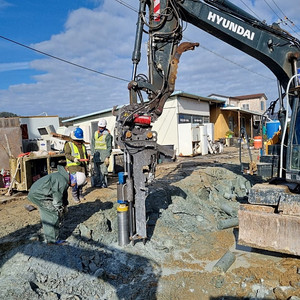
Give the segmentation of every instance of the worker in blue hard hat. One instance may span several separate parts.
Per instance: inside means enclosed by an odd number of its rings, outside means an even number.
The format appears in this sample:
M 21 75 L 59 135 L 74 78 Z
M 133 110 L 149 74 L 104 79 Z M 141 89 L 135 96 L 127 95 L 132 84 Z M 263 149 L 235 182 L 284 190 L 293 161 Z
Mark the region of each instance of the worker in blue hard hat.
M 83 134 L 83 130 L 77 126 L 71 133 L 71 137 L 72 141 L 67 141 L 64 147 L 64 151 L 67 163 L 67 169 L 72 176 L 78 172 L 84 173 L 87 177 L 87 169 L 88 157 L 86 148 L 84 143 Z M 72 198 L 75 203 L 81 202 L 79 201 L 84 199 L 83 192 L 83 185 L 77 185 L 72 186 Z
M 42 177 L 35 182 L 34 182 L 29 191 L 28 198 L 30 201 L 38 206 L 42 223 L 45 240 L 44 241 L 49 244 L 65 244 L 67 241 L 58 240 L 60 223 L 64 214 L 67 212 L 68 199 L 68 195 L 67 191 L 70 185 L 72 186 L 84 184 L 86 178 L 84 173 L 77 172 L 76 175 L 72 175 L 62 166 L 58 164 L 58 172 L 54 172 Z

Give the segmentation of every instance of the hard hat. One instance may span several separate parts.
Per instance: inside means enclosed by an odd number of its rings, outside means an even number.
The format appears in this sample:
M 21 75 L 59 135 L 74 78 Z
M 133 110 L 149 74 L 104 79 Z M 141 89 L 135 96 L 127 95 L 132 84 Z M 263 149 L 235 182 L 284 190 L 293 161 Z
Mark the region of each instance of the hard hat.
M 107 121 L 104 119 L 100 119 L 98 123 L 98 127 L 106 127 L 107 125 Z
M 74 140 L 83 140 L 83 130 L 81 128 L 77 127 L 71 134 L 71 138 Z
M 76 172 L 76 176 L 77 186 L 81 186 L 85 184 L 86 182 L 86 175 L 82 172 Z

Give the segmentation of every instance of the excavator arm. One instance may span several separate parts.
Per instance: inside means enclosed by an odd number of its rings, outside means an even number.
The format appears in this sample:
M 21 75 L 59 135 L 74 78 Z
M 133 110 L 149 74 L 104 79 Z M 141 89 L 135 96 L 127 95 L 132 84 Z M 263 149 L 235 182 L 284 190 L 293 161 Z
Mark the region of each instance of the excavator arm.
M 167 151 L 157 144 L 157 133 L 153 131 L 151 125 L 162 114 L 165 103 L 174 90 L 180 57 L 186 50 L 192 50 L 200 44 L 197 43 L 185 42 L 181 43 L 183 36 L 183 21 L 190 23 L 262 62 L 273 72 L 278 81 L 280 103 L 283 111 L 282 90 L 286 91 L 289 86 L 291 87 L 290 102 L 294 110 L 299 111 L 298 106 L 299 100 L 297 86 L 298 86 L 297 71 L 300 54 L 300 42 L 277 25 L 270 26 L 260 21 L 233 4 L 226 0 L 207 0 L 203 1 L 193 0 L 140 0 L 135 42 L 134 49 L 132 56 L 133 66 L 132 79 L 128 86 L 130 99 L 129 104 L 119 109 L 115 129 L 116 145 L 123 150 L 125 166 L 125 187 L 119 190 L 125 191 L 118 196 L 129 206 L 129 236 L 131 240 L 147 238 L 145 202 L 147 195 L 147 186 L 152 180 L 159 152 Z M 141 57 L 141 47 L 144 34 L 148 35 L 147 49 L 148 69 L 148 74 L 138 74 L 138 67 Z M 293 114 L 292 121 L 298 126 L 299 121 L 295 121 L 297 114 Z M 291 157 L 288 153 L 285 157 Z

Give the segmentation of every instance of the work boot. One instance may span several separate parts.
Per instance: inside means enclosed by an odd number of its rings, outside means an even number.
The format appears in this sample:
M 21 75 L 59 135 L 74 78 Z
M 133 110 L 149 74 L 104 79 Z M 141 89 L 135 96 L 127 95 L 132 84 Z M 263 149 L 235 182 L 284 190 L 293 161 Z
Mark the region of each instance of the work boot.
M 78 196 L 78 191 L 77 190 L 73 190 L 72 188 L 72 198 L 75 203 L 79 203 L 80 201 L 79 197 Z
M 83 189 L 81 188 L 83 187 L 79 188 L 79 200 L 85 200 L 85 198 L 83 194 Z

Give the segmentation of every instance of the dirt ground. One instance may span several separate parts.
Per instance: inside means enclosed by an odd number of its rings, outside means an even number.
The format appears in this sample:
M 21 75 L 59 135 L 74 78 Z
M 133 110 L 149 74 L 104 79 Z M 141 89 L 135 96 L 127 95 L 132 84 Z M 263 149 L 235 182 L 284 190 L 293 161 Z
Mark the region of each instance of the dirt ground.
M 220 231 L 203 233 L 197 240 L 190 245 L 189 251 L 178 251 L 177 255 L 171 255 L 163 261 L 162 272 L 157 287 L 155 299 L 169 300 L 174 299 L 202 299 L 206 300 L 221 299 L 300 299 L 300 270 L 300 260 L 293 256 L 254 249 L 238 245 L 237 241 L 238 227 Z M 40 218 L 38 210 L 29 211 L 26 207 L 31 204 L 26 197 L 26 193 L 16 192 L 10 198 L 4 195 L 0 196 L 0 236 L 1 250 L 5 252 L 11 249 L 24 239 L 29 241 L 36 232 L 41 230 Z M 225 164 L 237 172 L 241 171 L 238 148 L 224 148 L 224 154 L 190 157 L 181 157 L 175 162 L 169 162 L 158 165 L 157 169 L 156 178 L 169 178 L 171 183 L 173 176 L 188 177 L 191 170 L 197 166 L 207 167 Z M 110 176 L 108 189 L 98 189 L 87 186 L 85 190 L 85 200 L 79 204 L 74 204 L 70 198 L 69 211 L 82 215 L 86 214 L 88 219 L 89 212 L 82 209 L 84 208 L 92 210 L 94 204 L 100 201 L 103 205 L 112 206 L 117 197 L 116 188 L 117 180 L 116 176 Z M 234 251 L 236 260 L 225 274 L 212 268 L 227 250 Z M 244 151 L 242 157 L 243 162 L 249 162 L 248 153 Z M 259 154 L 258 150 L 252 150 L 253 159 L 257 160 Z M 263 180 L 254 175 L 250 178 L 254 183 Z

